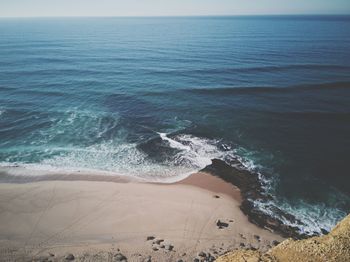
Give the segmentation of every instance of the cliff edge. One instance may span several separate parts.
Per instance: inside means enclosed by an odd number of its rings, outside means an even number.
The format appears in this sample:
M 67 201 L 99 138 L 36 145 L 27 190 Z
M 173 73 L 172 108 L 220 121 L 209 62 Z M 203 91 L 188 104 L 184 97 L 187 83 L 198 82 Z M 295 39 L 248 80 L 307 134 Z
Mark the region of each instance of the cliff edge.
M 338 223 L 332 231 L 326 235 L 300 240 L 296 240 L 288 239 L 264 253 L 254 250 L 237 250 L 220 257 L 215 261 L 220 262 L 279 262 L 296 261 L 300 262 L 313 261 L 335 261 L 339 262 L 344 261 L 350 261 L 350 214 L 339 223 Z

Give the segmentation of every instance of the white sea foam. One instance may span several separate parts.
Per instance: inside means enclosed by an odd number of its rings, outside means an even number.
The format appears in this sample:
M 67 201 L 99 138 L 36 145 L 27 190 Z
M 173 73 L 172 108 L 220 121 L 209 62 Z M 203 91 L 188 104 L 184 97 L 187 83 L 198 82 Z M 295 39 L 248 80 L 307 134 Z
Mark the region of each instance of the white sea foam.
M 82 174 L 87 175 L 96 175 L 113 176 L 117 175 L 116 173 L 107 171 L 93 169 L 85 168 L 64 167 L 60 167 L 49 165 L 44 164 L 26 163 L 18 163 L 0 162 L 0 171 L 4 172 L 9 175 L 14 176 L 20 176 L 33 177 L 51 175 L 78 175 Z
M 294 203 L 293 206 L 287 201 L 280 202 L 282 201 L 271 201 L 265 202 L 255 201 L 254 204 L 260 210 L 272 217 L 276 217 L 280 219 L 283 223 L 283 224 L 298 228 L 301 233 L 309 235 L 313 235 L 315 233 L 321 234 L 322 233 L 321 229 L 325 229 L 329 231 L 333 228 L 335 224 L 348 214 L 335 207 L 327 207 L 323 204 L 311 204 L 304 201 L 301 198 L 298 203 Z M 305 225 L 300 225 L 299 223 L 295 223 L 287 219 L 282 216 L 278 216 L 271 207 L 276 206 L 285 212 L 294 216 Z
M 43 168 L 49 170 L 69 167 L 69 171 L 94 170 L 101 170 L 112 174 L 125 175 L 140 178 L 149 181 L 165 182 L 165 183 L 178 181 L 203 168 L 211 163 L 211 159 L 216 158 L 222 158 L 225 152 L 219 150 L 215 141 L 196 137 L 189 135 L 177 135 L 174 139 L 169 137 L 164 133 L 159 133 L 159 135 L 168 146 L 179 151 L 173 156 L 172 160 L 160 163 L 151 159 L 142 151 L 137 146 L 137 144 L 116 142 L 111 141 L 82 148 L 67 148 L 65 154 L 65 148 L 50 148 L 51 151 L 59 151 L 64 152 L 53 157 L 42 160 L 40 164 Z
M 110 141 L 84 148 L 66 147 L 53 147 L 45 149 L 47 154 L 53 157 L 45 158 L 38 163 L 20 163 L 6 162 L 0 163 L 1 169 L 7 173 L 13 175 L 19 175 L 34 176 L 58 174 L 79 174 L 116 175 L 128 176 L 151 182 L 162 182 L 166 183 L 178 181 L 188 176 L 195 171 L 193 168 L 172 165 L 172 163 L 158 163 L 149 159 L 147 155 L 142 151 L 138 149 L 136 144 L 128 143 L 123 143 Z M 32 151 L 36 148 L 32 146 Z
M 190 135 L 178 135 L 173 138 L 169 137 L 166 133 L 158 133 L 166 145 L 178 151 L 167 161 L 161 162 L 153 160 L 144 152 L 137 147 L 137 144 L 111 140 L 85 147 L 62 147 L 31 145 L 24 150 L 33 152 L 38 151 L 44 151 L 47 156 L 39 162 L 30 164 L 24 163 L 16 163 L 16 165 L 24 168 L 17 168 L 13 170 L 12 174 L 24 173 L 27 175 L 33 175 L 56 174 L 60 171 L 74 173 L 79 172 L 104 174 L 111 175 L 115 174 L 135 177 L 149 181 L 165 182 L 165 183 L 178 181 L 203 168 L 211 163 L 211 159 L 216 158 L 223 158 L 227 152 L 221 151 L 217 145 L 217 141 L 197 137 Z M 56 127 L 53 131 L 49 132 L 52 135 L 45 135 L 45 141 L 52 139 L 58 135 L 59 128 Z M 7 161 L 1 166 L 11 166 Z M 59 127 L 68 123 L 59 122 Z M 76 117 L 72 114 L 72 121 Z M 30 170 L 36 171 L 30 174 Z
M 175 163 L 180 164 L 186 165 L 192 167 L 197 170 L 205 167 L 211 164 L 211 160 L 214 158 L 223 158 L 226 153 L 218 149 L 217 141 L 193 136 L 189 135 L 177 135 L 174 139 L 170 138 L 164 133 L 158 133 L 164 141 L 168 142 L 169 146 L 175 149 L 179 150 L 174 159 Z

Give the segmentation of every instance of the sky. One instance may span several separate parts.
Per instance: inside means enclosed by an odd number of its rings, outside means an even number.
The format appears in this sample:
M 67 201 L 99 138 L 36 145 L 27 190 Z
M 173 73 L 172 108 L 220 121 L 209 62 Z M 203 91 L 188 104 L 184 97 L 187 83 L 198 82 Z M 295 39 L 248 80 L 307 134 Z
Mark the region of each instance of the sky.
M 278 14 L 350 14 L 350 0 L 0 0 L 0 17 L 25 17 L 70 16 L 177 16 L 200 15 L 255 15 Z

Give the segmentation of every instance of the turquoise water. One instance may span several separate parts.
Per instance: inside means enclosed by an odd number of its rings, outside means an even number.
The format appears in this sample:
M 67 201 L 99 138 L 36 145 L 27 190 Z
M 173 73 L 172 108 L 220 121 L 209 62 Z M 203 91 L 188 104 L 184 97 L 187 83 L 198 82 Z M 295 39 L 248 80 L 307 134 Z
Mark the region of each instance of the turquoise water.
M 4 19 L 0 19 L 0 165 L 8 171 L 8 166 L 23 166 L 22 175 L 38 175 L 52 172 L 81 171 L 112 175 L 136 176 L 149 181 L 176 181 L 210 164 L 212 158 L 220 158 L 229 163 L 238 158 L 249 169 L 260 172 L 274 198 L 272 203 L 302 219 L 306 224 L 302 230 L 309 232 L 331 227 L 350 210 L 350 181 L 348 168 L 350 150 L 350 16 L 275 16 L 269 17 L 98 18 Z

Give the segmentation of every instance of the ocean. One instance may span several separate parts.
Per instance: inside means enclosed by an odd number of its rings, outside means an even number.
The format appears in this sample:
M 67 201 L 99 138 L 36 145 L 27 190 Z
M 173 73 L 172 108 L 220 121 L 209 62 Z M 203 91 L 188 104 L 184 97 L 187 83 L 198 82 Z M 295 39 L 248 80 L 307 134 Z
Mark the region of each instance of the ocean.
M 247 169 L 258 173 L 266 183 L 268 192 L 273 195 L 272 204 L 302 220 L 305 224 L 300 230 L 305 233 L 321 232 L 321 227 L 328 230 L 350 211 L 350 16 L 239 16 L 235 17 L 166 17 L 131 18 L 0 18 L 0 176 L 37 176 L 45 174 L 83 172 L 104 175 L 122 175 L 136 177 L 146 181 L 171 182 L 179 180 L 209 165 L 215 157 L 229 163 L 238 160 Z M 265 206 L 261 206 L 267 212 L 272 212 Z

